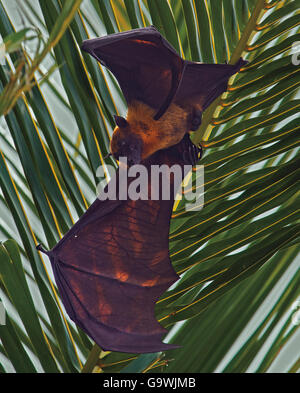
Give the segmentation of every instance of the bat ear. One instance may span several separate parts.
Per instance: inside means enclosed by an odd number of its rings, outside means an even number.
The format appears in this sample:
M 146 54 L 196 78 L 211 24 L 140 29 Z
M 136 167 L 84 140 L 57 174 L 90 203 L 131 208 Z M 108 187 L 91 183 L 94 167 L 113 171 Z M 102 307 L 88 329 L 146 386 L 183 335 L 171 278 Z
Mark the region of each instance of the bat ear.
M 114 119 L 117 126 L 121 128 L 125 128 L 128 124 L 127 120 L 123 117 L 115 115 L 114 114 Z

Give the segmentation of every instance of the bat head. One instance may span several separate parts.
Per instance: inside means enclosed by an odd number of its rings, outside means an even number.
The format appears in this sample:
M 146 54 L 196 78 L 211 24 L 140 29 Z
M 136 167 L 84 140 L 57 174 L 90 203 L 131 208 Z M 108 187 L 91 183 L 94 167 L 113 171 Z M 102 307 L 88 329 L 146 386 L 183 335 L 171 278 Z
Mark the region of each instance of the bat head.
M 135 164 L 139 164 L 141 162 L 142 158 L 143 140 L 137 135 L 131 132 L 130 126 L 126 119 L 120 116 L 114 116 L 116 127 L 114 130 L 110 144 L 110 149 L 111 153 L 116 160 L 120 160 L 120 157 L 126 157 L 128 165 L 131 166 Z

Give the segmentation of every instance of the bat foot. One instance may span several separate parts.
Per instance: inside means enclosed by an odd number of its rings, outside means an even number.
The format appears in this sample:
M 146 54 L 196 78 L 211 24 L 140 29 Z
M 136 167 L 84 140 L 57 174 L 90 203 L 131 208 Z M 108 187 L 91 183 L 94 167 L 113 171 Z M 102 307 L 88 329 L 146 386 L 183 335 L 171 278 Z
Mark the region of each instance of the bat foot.
M 202 149 L 201 145 L 197 146 L 191 141 L 189 136 L 190 135 L 186 134 L 183 141 L 183 157 L 184 163 L 190 165 L 194 166 L 201 159 L 202 153 Z
M 196 131 L 199 127 L 201 125 L 202 117 L 202 112 L 199 110 L 197 109 L 193 111 L 193 113 L 191 123 L 191 131 Z

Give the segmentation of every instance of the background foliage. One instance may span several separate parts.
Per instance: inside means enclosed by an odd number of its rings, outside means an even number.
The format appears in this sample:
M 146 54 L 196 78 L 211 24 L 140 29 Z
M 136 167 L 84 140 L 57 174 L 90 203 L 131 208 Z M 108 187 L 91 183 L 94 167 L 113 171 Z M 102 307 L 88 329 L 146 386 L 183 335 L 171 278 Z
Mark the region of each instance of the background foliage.
M 0 5 L 0 33 L 5 45 L 6 57 L 0 60 L 0 161 L 0 274 L 0 295 L 6 311 L 6 324 L 0 327 L 0 372 L 35 372 L 153 372 L 261 372 L 272 371 L 295 372 L 299 370 L 299 296 L 299 242 L 300 238 L 299 181 L 300 170 L 299 147 L 299 67 L 292 63 L 292 45 L 300 39 L 299 28 L 300 18 L 296 0 L 85 0 L 29 0 L 17 1 L 1 0 Z M 126 114 L 126 107 L 118 86 L 111 74 L 93 59 L 79 50 L 83 39 L 154 24 L 184 58 L 191 60 L 214 63 L 235 63 L 241 55 L 250 62 L 230 82 L 229 89 L 206 110 L 201 127 L 194 136 L 194 141 L 206 140 L 208 145 L 202 162 L 205 166 L 205 205 L 202 210 L 186 213 L 182 202 L 174 209 L 170 237 L 170 253 L 174 267 L 181 275 L 181 280 L 158 301 L 156 309 L 157 319 L 170 330 L 165 341 L 181 344 L 182 348 L 164 353 L 140 355 L 102 352 L 66 315 L 55 286 L 49 261 L 36 251 L 36 244 L 41 242 L 51 249 L 96 197 L 97 169 L 104 161 L 113 127 L 112 114 Z M 113 164 L 108 157 L 105 164 Z

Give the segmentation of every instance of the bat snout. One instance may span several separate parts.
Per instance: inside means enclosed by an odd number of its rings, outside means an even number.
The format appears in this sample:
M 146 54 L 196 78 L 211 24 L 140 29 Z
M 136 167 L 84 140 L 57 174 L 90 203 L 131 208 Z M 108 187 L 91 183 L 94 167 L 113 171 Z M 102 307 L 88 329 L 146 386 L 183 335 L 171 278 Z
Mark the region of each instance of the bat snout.
M 129 166 L 135 165 L 136 164 L 140 164 L 142 157 L 142 150 L 140 146 L 136 146 L 132 145 L 129 147 L 129 151 L 127 157 L 127 161 Z
M 115 149 L 110 149 L 112 150 L 112 154 L 115 159 L 119 161 L 123 157 L 127 159 L 127 163 L 129 167 L 133 165 L 138 164 L 142 161 L 142 157 L 143 143 L 141 139 L 140 138 L 131 136 L 122 140 L 119 140 L 117 144 L 115 144 Z

